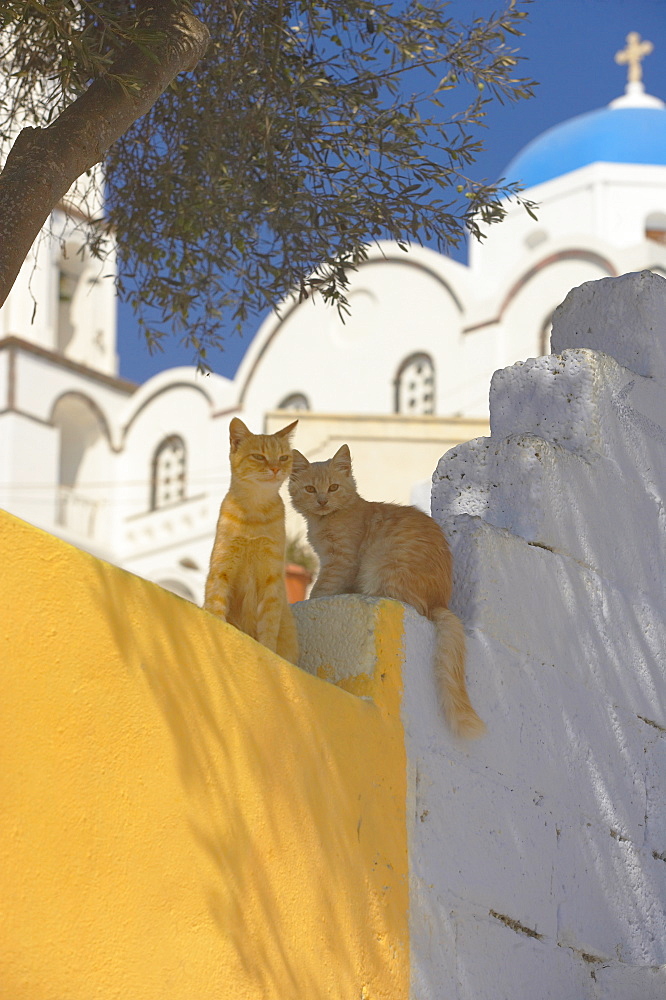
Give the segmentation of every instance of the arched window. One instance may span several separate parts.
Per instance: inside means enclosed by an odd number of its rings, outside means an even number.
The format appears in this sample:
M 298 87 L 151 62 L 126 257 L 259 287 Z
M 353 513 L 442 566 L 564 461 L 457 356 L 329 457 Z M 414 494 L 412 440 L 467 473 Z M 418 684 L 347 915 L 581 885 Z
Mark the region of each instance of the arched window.
M 646 218 L 645 227 L 645 235 L 647 239 L 666 245 L 666 215 L 662 212 L 656 212 L 651 214 Z
M 180 436 L 172 435 L 163 440 L 158 446 L 153 456 L 151 490 L 151 511 L 183 501 L 186 495 L 186 450 L 184 441 Z
M 302 392 L 296 392 L 288 395 L 279 403 L 277 408 L 281 410 L 285 409 L 290 410 L 310 410 L 310 404 L 308 398 Z
M 104 416 L 93 400 L 77 392 L 68 392 L 58 399 L 53 409 L 52 424 L 58 429 L 60 442 L 56 523 L 66 527 L 89 538 L 94 538 L 100 529 L 99 514 L 104 505 L 104 498 L 99 486 L 94 485 L 108 478 L 110 450 Z
M 435 371 L 434 364 L 430 356 L 424 353 L 415 353 L 406 358 L 400 366 L 395 381 L 395 412 L 410 415 L 420 415 L 435 414 Z

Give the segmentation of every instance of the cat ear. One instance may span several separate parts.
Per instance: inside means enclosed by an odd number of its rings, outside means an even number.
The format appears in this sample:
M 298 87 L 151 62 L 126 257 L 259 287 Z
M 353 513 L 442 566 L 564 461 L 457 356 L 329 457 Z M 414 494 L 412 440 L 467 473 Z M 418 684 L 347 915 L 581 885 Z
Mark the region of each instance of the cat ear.
M 244 423 L 239 418 L 235 417 L 231 420 L 229 427 L 230 445 L 232 452 L 235 452 L 242 441 L 251 434 L 251 433 Z
M 308 460 L 298 451 L 296 449 L 292 450 L 293 462 L 292 471 L 295 473 L 305 470 L 310 464 Z
M 298 419 L 289 425 L 274 433 L 279 437 L 283 437 L 291 435 L 295 429 L 298 423 Z
M 349 448 L 347 444 L 343 444 L 338 450 L 330 461 L 337 469 L 348 475 L 351 474 L 351 457 Z

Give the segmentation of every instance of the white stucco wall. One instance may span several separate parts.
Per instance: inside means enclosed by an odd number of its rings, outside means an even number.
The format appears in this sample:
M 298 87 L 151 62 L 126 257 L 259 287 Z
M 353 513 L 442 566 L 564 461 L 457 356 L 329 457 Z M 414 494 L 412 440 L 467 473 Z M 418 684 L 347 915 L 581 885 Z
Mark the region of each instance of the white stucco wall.
M 335 309 L 314 298 L 296 305 L 283 304 L 281 319 L 273 315 L 265 321 L 245 356 L 235 380 L 240 389 L 242 405 L 249 427 L 261 421 L 266 411 L 276 409 L 287 394 L 304 392 L 312 410 L 324 413 L 394 413 L 395 380 L 400 363 L 415 352 L 428 353 L 436 363 L 436 412 L 450 414 L 459 407 L 453 398 L 467 370 L 461 329 L 463 324 L 462 301 L 467 289 L 467 268 L 430 250 L 414 247 L 407 255 L 394 244 L 384 243 L 372 250 L 369 258 L 351 278 L 349 297 L 351 313 L 343 323 Z M 448 367 L 440 363 L 440 357 L 457 357 L 457 365 Z M 468 378 L 475 378 L 471 368 Z
M 0 353 L 0 413 L 9 408 L 11 400 L 10 385 L 10 361 L 8 352 Z
M 460 446 L 443 457 L 433 478 L 432 511 L 448 531 L 456 561 L 455 608 L 466 624 L 469 644 L 468 675 L 472 700 L 489 727 L 486 738 L 467 746 L 450 738 L 437 709 L 432 673 L 422 667 L 431 660 L 432 627 L 414 614 L 406 623 L 405 710 L 411 785 L 412 953 L 414 998 L 427 1000 L 661 1000 L 666 993 L 666 811 L 664 805 L 666 750 L 666 537 L 663 501 L 666 479 L 666 280 L 645 273 L 589 283 L 571 292 L 555 319 L 553 344 L 559 355 L 533 360 L 496 373 L 491 390 L 491 437 Z
M 50 426 L 11 412 L 0 413 L 0 507 L 23 518 L 40 527 L 50 527 L 55 521 L 57 510 L 57 494 L 59 447 L 58 431 Z
M 666 167 L 655 165 L 597 162 L 532 187 L 526 192 L 528 197 L 537 203 L 537 221 L 528 219 L 523 208 L 516 204 L 511 205 L 501 226 L 489 226 L 484 244 L 470 244 L 470 264 L 491 290 L 504 283 L 507 266 L 525 253 L 531 236 L 540 231 L 552 243 L 563 239 L 573 245 L 593 239 L 605 246 L 607 255 L 613 256 L 618 250 L 636 246 L 644 239 L 646 218 L 653 212 L 664 212 L 664 181 Z
M 49 247 L 45 239 L 35 244 L 24 261 L 11 292 L 0 310 L 0 334 L 3 338 L 9 336 L 18 336 L 47 349 L 51 348 L 53 343 L 53 303 L 55 299 L 55 288 L 50 266 Z M 38 309 L 34 310 L 37 302 Z

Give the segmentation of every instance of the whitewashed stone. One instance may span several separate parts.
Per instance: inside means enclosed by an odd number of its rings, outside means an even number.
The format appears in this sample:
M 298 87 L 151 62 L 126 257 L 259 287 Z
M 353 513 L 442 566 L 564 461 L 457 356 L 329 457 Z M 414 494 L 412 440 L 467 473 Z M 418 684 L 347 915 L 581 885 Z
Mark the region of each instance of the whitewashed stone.
M 638 718 L 616 707 L 601 687 L 585 686 L 562 674 L 555 666 L 517 655 L 515 651 L 476 631 L 469 638 L 468 672 L 474 680 L 474 703 L 487 724 L 488 733 L 475 750 L 475 758 L 467 763 L 470 768 L 496 774 L 499 780 L 522 788 L 536 800 L 546 802 L 561 825 L 566 815 L 579 814 L 641 844 L 645 835 L 647 748 L 652 737 Z
M 555 819 L 544 802 L 512 786 L 510 781 L 499 782 L 496 775 L 484 776 L 460 769 L 450 760 L 434 753 L 424 756 L 419 766 L 416 805 L 417 818 L 412 827 L 410 865 L 413 873 L 431 886 L 433 892 L 453 905 L 461 902 L 510 914 L 514 919 L 540 933 L 554 936 L 556 928 L 556 910 L 550 894 L 557 840 Z
M 412 873 L 410 879 L 410 962 L 411 1000 L 437 1000 L 441 997 L 456 999 L 458 995 L 456 960 L 456 939 L 457 927 L 455 915 L 444 901 L 440 899 L 429 884 L 425 883 Z
M 617 463 L 621 472 L 641 475 L 647 467 L 644 458 L 654 453 L 663 468 L 666 445 L 666 395 L 663 384 L 651 378 L 642 377 L 622 367 L 610 356 L 583 349 L 579 349 L 518 363 L 494 374 L 490 392 L 491 414 L 491 437 L 498 439 L 524 433 L 531 434 L 584 456 L 591 452 L 605 455 Z
M 666 966 L 627 965 L 615 962 L 604 964 L 594 970 L 594 1000 L 608 1000 L 613 997 L 619 1000 L 663 1000 L 666 995 Z
M 432 514 L 444 525 L 461 512 L 481 517 L 484 521 L 577 560 L 618 584 L 631 580 L 632 587 L 649 592 L 660 585 L 666 561 L 666 535 L 663 506 L 640 479 L 622 473 L 615 461 L 592 452 L 583 457 L 534 435 L 522 434 L 500 439 L 480 438 L 452 450 L 441 460 L 432 479 Z M 617 511 L 628 507 L 642 531 L 618 530 Z
M 645 846 L 655 859 L 663 864 L 666 872 L 666 796 L 664 792 L 664 784 L 666 773 L 666 732 L 663 727 L 657 728 L 654 723 L 646 723 L 646 736 L 652 738 L 646 748 L 646 829 Z
M 567 348 L 588 348 L 611 355 L 623 366 L 641 375 L 666 379 L 666 278 L 647 270 L 587 282 L 572 289 L 553 315 L 551 346 L 556 354 Z
M 491 437 L 472 441 L 444 455 L 433 477 L 430 509 L 449 537 L 455 561 L 453 606 L 468 630 L 468 676 L 474 704 L 488 726 L 488 736 L 468 749 L 450 737 L 426 701 L 433 694 L 406 660 L 406 709 L 411 781 L 417 783 L 410 812 L 412 849 L 422 885 L 433 884 L 446 912 L 449 938 L 451 913 L 475 946 L 468 966 L 461 958 L 458 936 L 458 996 L 526 999 L 546 995 L 609 1000 L 663 996 L 666 955 L 666 695 L 666 514 L 665 281 L 650 275 L 633 275 L 576 289 L 557 315 L 552 345 L 559 355 L 530 360 L 495 374 L 491 389 Z M 506 931 L 528 942 L 510 970 L 483 909 L 504 915 Z M 428 826 L 433 814 L 447 834 L 445 858 Z M 529 982 L 533 951 L 553 978 Z M 517 877 L 516 844 L 524 848 L 523 874 L 511 896 L 511 876 Z M 549 876 L 547 886 L 534 870 L 538 859 Z M 468 855 L 476 859 L 482 878 L 477 882 Z M 464 788 L 465 810 L 457 805 Z
M 553 894 L 558 906 L 558 943 L 605 960 L 615 959 L 632 964 L 659 965 L 666 963 L 666 915 L 663 904 L 666 887 L 666 865 L 655 860 L 650 853 L 609 830 L 581 818 L 579 824 L 566 825 L 559 836 Z
M 556 664 L 559 672 L 595 690 L 607 690 L 613 703 L 666 726 L 666 699 L 660 696 L 665 683 L 666 620 L 661 589 L 651 597 L 642 592 L 625 593 L 589 567 L 467 515 L 461 515 L 445 525 L 454 555 L 454 591 L 452 606 L 469 628 L 473 627 L 540 662 Z
M 459 983 L 459 1000 L 550 1000 L 591 1000 L 593 985 L 590 968 L 578 956 L 567 949 L 557 947 L 553 941 L 532 938 L 488 915 L 487 919 L 461 922 L 457 933 L 457 976 Z M 433 993 L 433 1000 L 445 1000 L 446 994 Z

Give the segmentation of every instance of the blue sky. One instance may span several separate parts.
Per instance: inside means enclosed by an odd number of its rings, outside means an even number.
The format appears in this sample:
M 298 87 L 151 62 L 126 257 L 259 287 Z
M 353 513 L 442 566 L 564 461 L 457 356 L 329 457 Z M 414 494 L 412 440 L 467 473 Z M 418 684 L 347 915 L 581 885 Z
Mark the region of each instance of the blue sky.
M 485 148 L 470 174 L 477 179 L 499 177 L 515 154 L 533 138 L 550 127 L 576 115 L 604 106 L 624 91 L 627 69 L 614 63 L 614 55 L 624 44 L 628 31 L 636 31 L 654 44 L 654 51 L 643 63 L 646 91 L 666 101 L 666 0 L 533 0 L 529 7 L 529 19 L 525 25 L 525 37 L 517 40 L 525 62 L 520 65 L 520 75 L 530 75 L 539 82 L 535 98 L 511 106 L 490 105 L 482 132 Z M 151 355 L 137 332 L 130 309 L 121 304 L 119 309 L 118 342 L 121 375 L 139 382 L 166 368 L 191 363 L 191 356 L 175 343 L 166 345 L 166 351 Z M 250 326 L 245 340 L 231 334 L 225 351 L 210 358 L 214 371 L 232 377 L 258 324 Z M 465 20 L 490 14 L 500 6 L 500 0 L 454 0 L 450 5 L 451 14 Z M 464 251 L 456 258 L 466 260 Z

